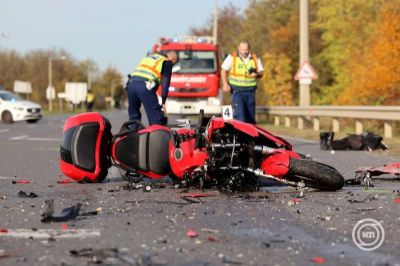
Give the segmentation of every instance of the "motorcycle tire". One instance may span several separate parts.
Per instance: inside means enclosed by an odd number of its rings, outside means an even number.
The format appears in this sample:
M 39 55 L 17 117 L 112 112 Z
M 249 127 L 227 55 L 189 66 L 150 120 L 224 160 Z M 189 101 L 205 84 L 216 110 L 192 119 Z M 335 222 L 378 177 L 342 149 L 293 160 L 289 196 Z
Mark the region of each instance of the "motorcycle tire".
M 290 158 L 289 170 L 289 174 L 288 179 L 296 182 L 301 181 L 305 183 L 306 187 L 309 187 L 325 191 L 334 191 L 339 190 L 343 187 L 344 183 L 344 179 L 342 175 L 334 168 L 325 164 L 309 160 Z

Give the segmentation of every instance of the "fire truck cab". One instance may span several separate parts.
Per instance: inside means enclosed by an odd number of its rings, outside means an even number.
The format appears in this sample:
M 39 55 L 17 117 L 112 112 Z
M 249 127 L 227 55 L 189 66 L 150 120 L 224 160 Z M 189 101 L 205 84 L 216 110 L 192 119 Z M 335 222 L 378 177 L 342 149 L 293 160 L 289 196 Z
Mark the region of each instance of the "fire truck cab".
M 197 115 L 202 108 L 205 114 L 212 115 L 221 113 L 222 97 L 222 92 L 219 87 L 220 83 L 220 66 L 218 56 L 218 46 L 213 43 L 212 37 L 184 36 L 183 37 L 161 38 L 158 44 L 154 45 L 153 52 L 172 51 L 176 51 L 179 57 L 179 61 L 173 68 L 169 93 L 166 103 L 167 115 L 177 115 L 182 117 L 190 115 Z M 160 98 L 161 91 L 159 88 L 158 94 Z

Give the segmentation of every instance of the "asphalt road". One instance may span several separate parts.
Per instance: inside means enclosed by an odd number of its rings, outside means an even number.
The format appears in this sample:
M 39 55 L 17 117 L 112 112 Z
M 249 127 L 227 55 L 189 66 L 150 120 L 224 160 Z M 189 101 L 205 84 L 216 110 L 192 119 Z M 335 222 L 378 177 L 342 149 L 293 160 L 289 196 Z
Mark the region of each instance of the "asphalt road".
M 292 204 L 292 199 L 299 196 L 295 189 L 288 187 L 264 187 L 261 192 L 251 193 L 231 194 L 210 190 L 202 191 L 191 189 L 186 192 L 167 183 L 152 183 L 150 193 L 141 189 L 124 190 L 126 183 L 120 178 L 116 169 L 112 168 L 106 181 L 100 184 L 58 184 L 57 181 L 63 179 L 58 167 L 59 152 L 57 148 L 66 116 L 48 116 L 36 124 L 18 123 L 11 125 L 0 124 L 0 265 L 84 265 L 96 262 L 112 265 L 245 265 L 311 265 L 321 263 L 325 265 L 400 265 L 400 205 L 394 199 L 399 198 L 400 180 L 374 180 L 375 187 L 365 191 L 361 186 L 347 186 L 337 192 L 307 191 L 297 204 Z M 355 169 L 361 165 L 377 166 L 397 160 L 374 153 L 345 151 L 341 152 L 320 151 L 318 143 L 298 139 L 288 138 L 298 152 L 309 154 L 317 160 L 334 166 L 348 179 L 353 178 Z M 375 251 L 362 251 L 352 241 L 352 230 L 356 223 L 365 218 L 377 219 L 384 228 L 384 243 Z M 81 203 L 81 212 L 91 212 L 101 208 L 98 215 L 79 216 L 75 220 L 59 223 L 41 223 L 41 215 L 45 210 L 44 201 L 54 199 L 56 215 L 63 209 Z M 127 116 L 126 110 L 104 113 L 111 121 L 115 134 Z M 186 200 L 182 197 L 192 193 L 207 193 L 210 197 Z M 27 193 L 34 192 L 39 196 L 35 198 L 21 198 L 17 195 L 21 190 Z M 12 180 L 30 180 L 30 184 L 13 184 Z M 195 230 L 197 237 L 187 237 L 188 230 Z

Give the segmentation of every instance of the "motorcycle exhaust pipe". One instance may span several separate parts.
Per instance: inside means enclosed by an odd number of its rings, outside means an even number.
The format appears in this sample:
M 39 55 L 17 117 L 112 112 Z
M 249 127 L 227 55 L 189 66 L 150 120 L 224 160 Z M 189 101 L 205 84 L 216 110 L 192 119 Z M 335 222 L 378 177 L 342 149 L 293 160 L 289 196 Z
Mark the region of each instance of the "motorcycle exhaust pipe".
M 254 174 L 258 177 L 262 178 L 271 179 L 279 182 L 284 184 L 300 188 L 304 188 L 305 186 L 306 185 L 302 182 L 296 182 L 287 180 L 283 178 L 279 178 L 271 175 L 266 174 L 265 175 L 261 169 L 246 168 L 245 170 Z
M 255 144 L 254 149 L 255 152 L 259 152 L 264 155 L 268 154 L 272 154 L 276 153 L 276 149 L 274 148 L 273 148 L 266 146 L 256 145 Z
M 302 182 L 296 182 L 287 180 L 283 178 L 279 178 L 272 175 L 264 174 L 262 170 L 261 169 L 247 168 L 236 167 L 238 166 L 234 167 L 220 167 L 221 172 L 222 171 L 226 170 L 224 171 L 230 170 L 230 171 L 234 170 L 238 171 L 239 170 L 246 171 L 252 173 L 258 177 L 272 180 L 277 181 L 281 183 L 299 188 L 304 188 L 305 186 L 306 185 Z

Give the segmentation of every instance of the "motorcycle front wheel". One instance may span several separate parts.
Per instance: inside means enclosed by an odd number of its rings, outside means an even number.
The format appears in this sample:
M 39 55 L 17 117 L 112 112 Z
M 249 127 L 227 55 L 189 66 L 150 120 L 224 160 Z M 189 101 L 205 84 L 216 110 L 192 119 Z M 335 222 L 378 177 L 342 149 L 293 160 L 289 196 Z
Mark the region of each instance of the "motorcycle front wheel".
M 342 175 L 334 168 L 328 165 L 321 163 L 309 160 L 290 158 L 289 171 L 287 178 L 288 180 L 299 182 L 299 181 L 304 182 L 306 187 L 314 188 L 325 191 L 333 191 L 338 190 L 342 188 L 344 184 L 344 179 Z

